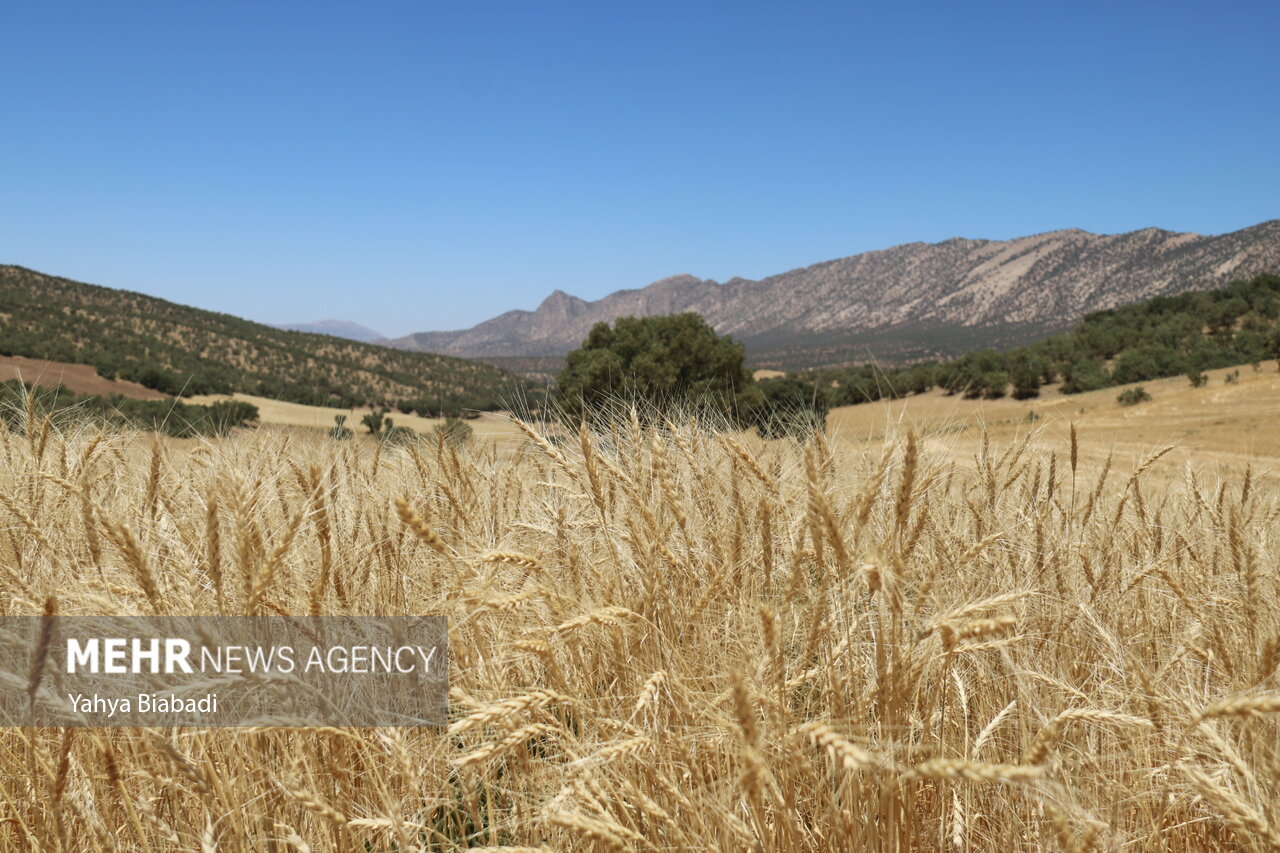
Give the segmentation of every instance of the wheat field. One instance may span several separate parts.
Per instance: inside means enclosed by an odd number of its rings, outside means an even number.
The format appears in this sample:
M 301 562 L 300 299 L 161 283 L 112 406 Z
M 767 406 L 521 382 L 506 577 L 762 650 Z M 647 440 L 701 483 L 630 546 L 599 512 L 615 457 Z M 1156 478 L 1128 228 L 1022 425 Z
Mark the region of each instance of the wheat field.
M 255 430 L 200 442 L 116 434 L 35 419 L 0 430 L 0 590 L 5 614 L 119 612 L 447 613 L 451 624 L 451 723 L 447 729 L 0 729 L 0 850 L 146 851 L 761 850 L 1263 850 L 1280 848 L 1280 630 L 1274 537 L 1280 504 L 1248 469 L 1225 477 L 1175 465 L 1162 447 L 1110 457 L 1083 431 L 980 443 L 975 454 L 957 457 L 944 435 L 887 434 L 877 447 L 826 438 L 768 443 L 696 423 L 626 420 L 589 432 L 521 424 L 523 441 L 385 447 L 297 430 Z

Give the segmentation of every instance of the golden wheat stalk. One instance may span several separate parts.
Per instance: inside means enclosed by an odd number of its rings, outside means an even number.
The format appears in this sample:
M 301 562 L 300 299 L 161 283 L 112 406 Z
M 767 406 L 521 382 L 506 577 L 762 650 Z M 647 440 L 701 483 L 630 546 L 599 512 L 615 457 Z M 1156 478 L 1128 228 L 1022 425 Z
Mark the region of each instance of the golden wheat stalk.
M 524 711 L 541 708 L 552 703 L 556 703 L 572 705 L 577 703 L 572 697 L 547 689 L 538 689 L 517 697 L 485 705 L 466 717 L 450 725 L 448 730 L 450 735 L 459 735 L 479 727 L 496 724 Z
M 833 764 L 849 771 L 856 771 L 876 768 L 882 765 L 883 760 L 838 734 L 830 725 L 810 721 L 796 730 L 815 747 L 825 753 Z
M 1022 765 L 1037 765 L 1042 764 L 1052 746 L 1061 738 L 1062 732 L 1068 723 L 1079 722 L 1147 728 L 1154 728 L 1152 721 L 1141 717 L 1101 709 L 1079 708 L 1061 712 L 1044 725 L 1028 747 L 1022 758 Z
M 619 606 L 608 606 L 581 615 L 556 625 L 551 631 L 552 637 L 558 637 L 573 632 L 586 626 L 595 624 L 608 625 L 621 625 L 641 618 L 638 614 L 627 608 Z
M 536 557 L 516 551 L 488 551 L 479 558 L 482 562 L 495 563 L 502 563 L 522 568 L 538 571 L 542 570 L 542 564 Z
M 538 738 L 544 738 L 557 732 L 556 728 L 543 723 L 533 723 L 515 730 L 500 740 L 485 745 L 454 761 L 455 765 L 461 768 L 469 767 L 503 757 L 519 747 Z
M 115 524 L 102 518 L 102 524 L 108 538 L 121 554 L 132 569 L 138 582 L 147 598 L 156 612 L 163 610 L 163 596 L 145 553 L 132 529 L 127 524 Z
M 1002 764 L 988 764 L 962 759 L 939 758 L 922 763 L 907 771 L 901 778 L 905 781 L 916 779 L 933 779 L 982 783 L 995 783 L 1007 781 L 1022 782 L 1038 779 L 1043 773 L 1042 768 L 1034 766 Z
M 1204 707 L 1195 718 L 1198 721 L 1221 717 L 1246 716 L 1260 716 L 1264 714 L 1280 712 L 1280 695 L 1270 695 L 1247 696 L 1224 700 Z
M 439 553 L 446 553 L 446 547 L 440 536 L 425 523 L 421 517 L 410 505 L 406 498 L 396 498 L 395 504 L 398 515 L 402 522 L 413 531 L 420 541 Z
M 30 657 L 26 690 L 29 707 L 34 710 L 36 695 L 45 671 L 57 619 L 58 601 L 56 596 L 50 595 L 45 601 L 34 646 Z

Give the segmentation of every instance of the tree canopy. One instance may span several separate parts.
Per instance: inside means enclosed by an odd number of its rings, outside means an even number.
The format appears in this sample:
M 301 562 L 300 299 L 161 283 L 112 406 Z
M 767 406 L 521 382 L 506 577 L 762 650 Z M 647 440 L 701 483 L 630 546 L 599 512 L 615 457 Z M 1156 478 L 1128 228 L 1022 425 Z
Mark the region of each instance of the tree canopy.
M 676 405 L 708 406 L 736 418 L 755 408 L 761 397 L 745 367 L 743 346 L 728 336 L 720 336 L 696 312 L 672 315 L 641 317 L 619 317 L 613 324 L 597 323 L 579 348 L 567 355 L 566 366 L 557 379 L 558 399 L 566 413 L 576 416 L 600 411 L 605 406 L 619 403 L 644 407 Z
M 619 318 L 612 324 L 600 323 L 593 327 L 581 347 L 569 354 L 556 383 L 559 408 L 569 420 L 606 418 L 635 410 L 642 419 L 668 412 L 673 407 L 687 411 L 714 412 L 738 427 L 756 426 L 765 439 L 808 435 L 824 426 L 832 392 L 794 375 L 757 383 L 745 366 L 743 346 L 726 335 L 720 335 L 696 312 L 675 315 Z

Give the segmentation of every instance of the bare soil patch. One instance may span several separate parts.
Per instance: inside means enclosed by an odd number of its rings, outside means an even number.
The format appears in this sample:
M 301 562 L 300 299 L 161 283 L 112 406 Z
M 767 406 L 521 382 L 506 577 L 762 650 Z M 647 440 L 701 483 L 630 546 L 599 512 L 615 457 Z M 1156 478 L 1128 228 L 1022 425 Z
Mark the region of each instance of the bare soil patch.
M 0 357 L 0 380 L 20 379 L 28 383 L 44 387 L 54 387 L 60 384 L 79 394 L 109 395 L 118 394 L 131 398 L 152 400 L 169 399 L 167 395 L 133 382 L 107 379 L 99 375 L 93 366 L 27 358 L 19 356 Z

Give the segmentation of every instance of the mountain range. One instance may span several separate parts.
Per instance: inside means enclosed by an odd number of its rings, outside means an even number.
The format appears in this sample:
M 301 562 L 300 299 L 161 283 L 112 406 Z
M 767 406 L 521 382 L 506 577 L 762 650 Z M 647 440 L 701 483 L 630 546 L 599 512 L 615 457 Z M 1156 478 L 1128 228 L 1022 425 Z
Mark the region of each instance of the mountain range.
M 556 289 L 535 311 L 512 310 L 466 330 L 422 332 L 380 343 L 406 349 L 498 361 L 559 357 L 579 345 L 593 324 L 628 315 L 638 316 L 698 311 L 718 330 L 746 343 L 749 362 L 758 367 L 810 367 L 876 358 L 897 362 L 948 356 L 980 346 L 1012 347 L 1073 325 L 1086 314 L 1156 296 L 1215 287 L 1227 281 L 1280 270 L 1280 220 L 1274 220 L 1215 237 L 1150 228 L 1112 236 L 1072 228 L 1003 241 L 955 238 L 938 243 L 916 242 L 828 261 L 757 280 L 735 278 L 723 283 L 686 274 L 666 278 L 639 289 L 621 290 L 591 302 Z

